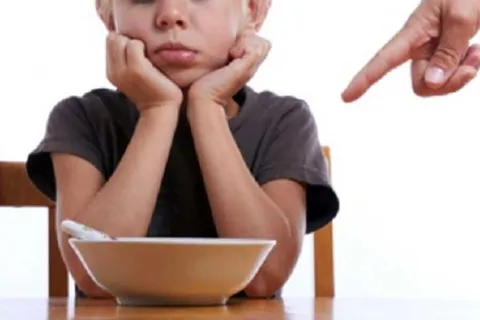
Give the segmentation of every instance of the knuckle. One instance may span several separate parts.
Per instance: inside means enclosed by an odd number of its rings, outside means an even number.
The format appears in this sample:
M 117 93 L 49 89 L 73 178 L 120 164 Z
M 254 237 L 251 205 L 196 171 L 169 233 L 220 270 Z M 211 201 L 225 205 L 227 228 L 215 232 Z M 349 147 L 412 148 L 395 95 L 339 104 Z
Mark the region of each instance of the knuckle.
M 143 43 L 140 41 L 136 39 L 135 39 L 128 41 L 128 42 L 127 46 L 133 51 L 137 50 L 141 50 L 143 47 Z
M 132 41 L 128 41 L 125 45 L 125 49 L 130 53 L 136 52 L 135 51 L 137 47 L 137 45 L 135 41 L 133 39 Z
M 267 40 L 265 40 L 265 47 L 266 47 L 268 51 L 272 48 L 272 44 L 271 41 Z
M 109 33 L 106 38 L 107 45 L 112 47 L 113 46 L 117 46 L 121 43 L 121 39 L 119 39 L 119 37 L 113 33 Z
M 261 42 L 257 42 L 252 45 L 248 51 L 257 59 L 263 56 L 264 53 L 266 48 L 265 43 Z
M 262 57 L 264 52 L 264 50 L 261 46 L 257 46 L 253 51 L 253 53 L 256 59 L 258 59 Z
M 445 46 L 439 46 L 437 49 L 436 54 L 440 67 L 447 68 L 452 65 L 458 64 L 461 59 L 461 57 L 457 50 L 451 47 Z
M 448 12 L 448 18 L 450 22 L 457 26 L 462 27 L 476 27 L 476 19 L 477 21 L 476 12 L 471 10 L 470 9 L 461 5 L 455 5 L 457 6 L 452 6 Z
M 109 33 L 106 38 L 106 40 L 108 43 L 112 43 L 115 39 L 115 35 L 113 33 Z

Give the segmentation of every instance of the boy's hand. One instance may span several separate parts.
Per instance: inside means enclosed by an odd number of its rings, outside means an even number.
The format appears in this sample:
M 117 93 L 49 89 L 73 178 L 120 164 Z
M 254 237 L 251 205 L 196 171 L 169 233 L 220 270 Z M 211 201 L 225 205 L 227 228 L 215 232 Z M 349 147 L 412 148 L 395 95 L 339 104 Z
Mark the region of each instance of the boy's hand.
M 198 101 L 213 102 L 221 107 L 226 106 L 235 93 L 239 91 L 253 76 L 270 51 L 271 46 L 268 41 L 258 36 L 252 30 L 248 30 L 240 35 L 230 53 L 232 60 L 227 66 L 210 73 L 195 82 L 191 87 L 189 91 L 189 101 Z
M 151 62 L 146 58 L 144 51 L 144 44 L 138 40 L 132 40 L 124 36 L 114 33 L 110 33 L 107 38 L 107 75 L 110 82 L 114 85 L 134 103 L 139 111 L 142 112 L 148 109 L 167 105 L 179 107 L 182 101 L 182 91 L 170 80 L 153 66 Z

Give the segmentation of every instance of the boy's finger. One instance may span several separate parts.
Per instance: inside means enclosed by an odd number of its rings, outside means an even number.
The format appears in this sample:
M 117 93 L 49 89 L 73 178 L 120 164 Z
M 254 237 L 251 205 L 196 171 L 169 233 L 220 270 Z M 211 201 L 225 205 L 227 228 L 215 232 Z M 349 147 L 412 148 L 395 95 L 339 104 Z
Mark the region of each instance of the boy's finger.
M 112 68 L 117 70 L 124 69 L 126 64 L 126 52 L 127 39 L 123 37 L 120 37 L 115 34 L 109 34 L 108 37 L 109 58 Z
M 116 68 L 116 56 L 114 53 L 114 43 L 113 45 L 114 40 L 113 36 L 109 34 L 106 39 L 106 62 L 107 74 L 110 81 L 115 81 L 115 74 L 117 73 Z
M 342 94 L 342 99 L 346 102 L 351 102 L 359 98 L 373 85 L 393 69 L 397 67 L 410 59 L 414 43 L 418 42 L 419 36 L 417 28 L 410 26 L 404 28 L 387 43 L 361 70 L 351 81 Z
M 266 58 L 270 49 L 270 44 L 266 40 L 258 39 L 252 39 L 249 45 L 245 51 L 245 57 L 241 60 L 245 60 L 245 64 L 244 79 L 245 77 L 247 82 L 255 73 L 261 64 Z
M 141 41 L 137 40 L 130 40 L 126 46 L 126 61 L 128 68 L 130 68 L 134 70 L 140 71 L 144 65 L 145 58 L 144 53 L 145 48 L 143 43 Z
M 230 54 L 232 58 L 240 58 L 245 54 L 246 48 L 250 43 L 250 41 L 251 37 L 255 36 L 254 32 L 248 31 L 251 29 L 247 28 L 244 31 L 238 35 L 234 45 L 233 46 L 230 50 Z
M 245 50 L 244 45 L 242 42 L 237 42 L 232 48 L 230 51 L 230 54 L 231 58 L 236 59 L 241 58 L 244 53 Z
M 251 38 L 245 38 L 240 42 L 239 42 L 242 54 L 241 56 L 235 59 L 228 65 L 226 75 L 229 78 L 225 81 L 231 85 L 230 91 L 232 92 L 237 91 L 251 79 L 260 65 L 265 59 L 269 51 L 271 46 L 269 42 L 260 38 L 253 37 Z
M 230 84 L 231 88 L 229 88 L 229 92 L 235 92 L 239 90 L 250 80 L 252 71 L 255 67 L 256 63 L 256 56 L 251 51 L 245 50 L 245 54 L 240 58 L 234 60 L 227 66 L 228 70 L 226 73 L 227 77 L 226 82 Z

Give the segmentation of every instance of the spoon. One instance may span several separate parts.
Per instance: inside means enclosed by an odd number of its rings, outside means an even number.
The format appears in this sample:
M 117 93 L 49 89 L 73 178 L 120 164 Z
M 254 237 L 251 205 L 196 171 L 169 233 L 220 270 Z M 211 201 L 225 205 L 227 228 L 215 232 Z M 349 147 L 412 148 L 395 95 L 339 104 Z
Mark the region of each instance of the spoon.
M 67 219 L 62 221 L 60 226 L 62 231 L 66 233 L 75 238 L 82 240 L 114 240 L 115 238 L 108 235 L 102 232 L 80 223 L 76 222 L 72 220 Z

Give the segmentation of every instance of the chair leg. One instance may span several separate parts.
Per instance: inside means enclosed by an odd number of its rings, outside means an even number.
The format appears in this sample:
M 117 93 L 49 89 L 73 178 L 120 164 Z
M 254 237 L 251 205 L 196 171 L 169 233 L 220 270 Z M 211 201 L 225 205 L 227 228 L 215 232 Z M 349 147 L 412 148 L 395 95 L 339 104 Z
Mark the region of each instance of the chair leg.
M 56 229 L 56 225 L 55 208 L 49 208 L 48 218 L 49 222 L 48 238 L 49 246 L 49 297 L 68 297 L 68 274 L 59 249 L 57 238 Z
M 314 233 L 314 267 L 315 289 L 315 297 L 334 297 L 335 292 L 334 287 L 334 268 L 333 245 L 333 227 L 331 223 Z

